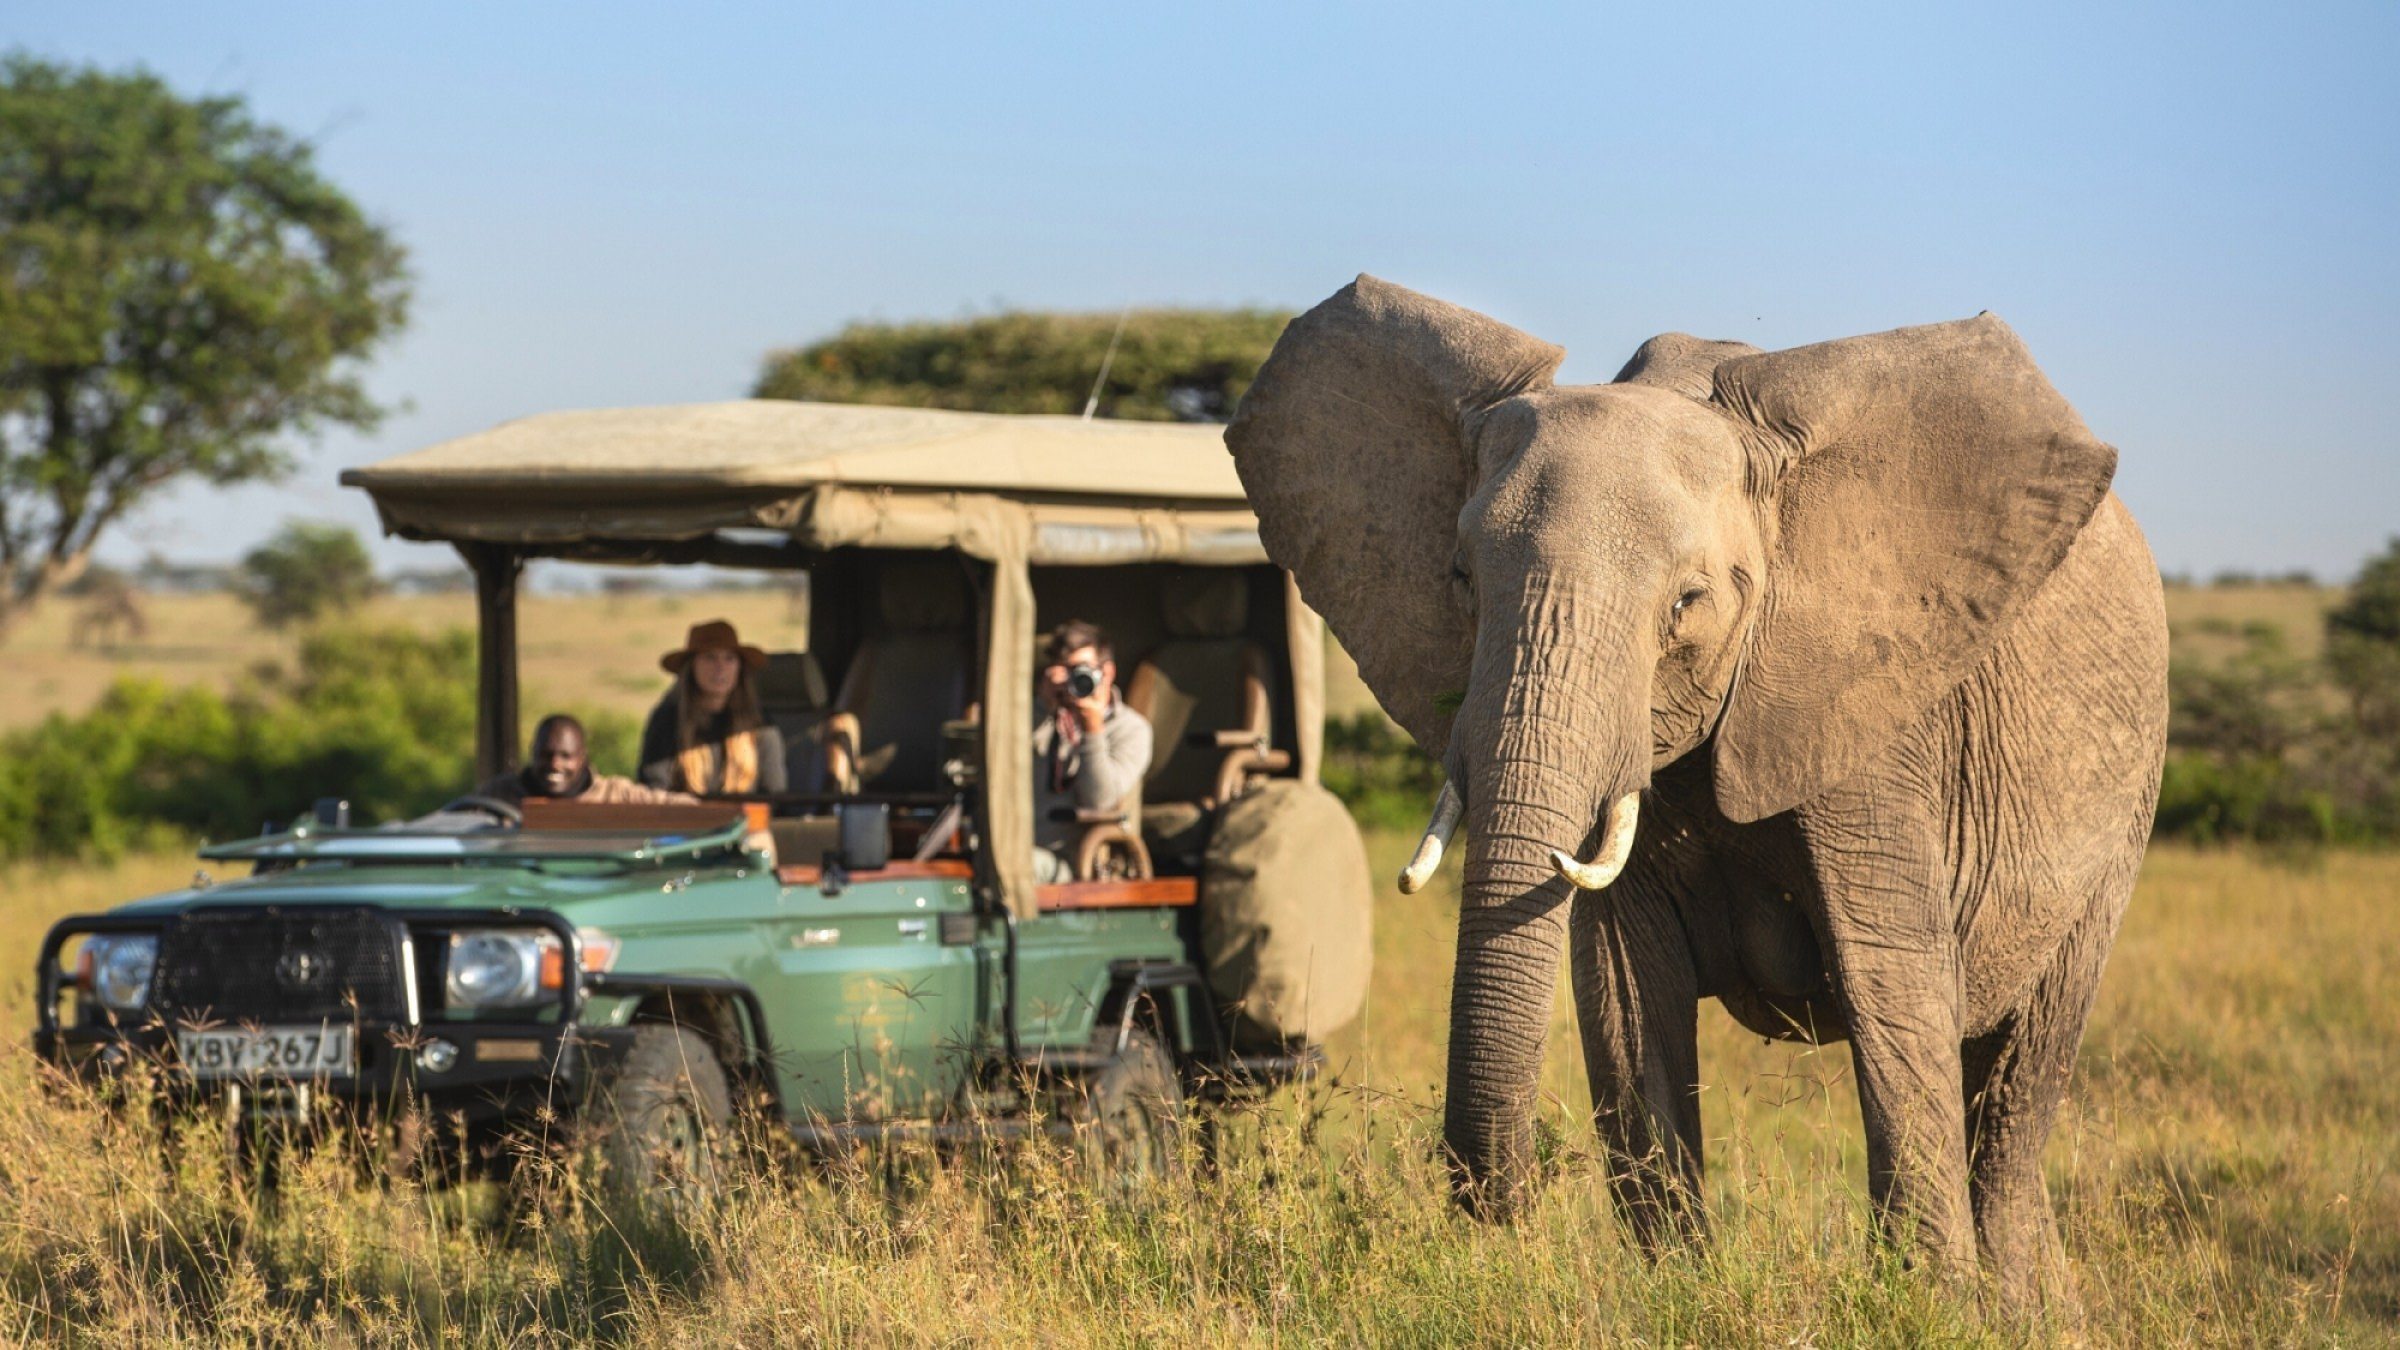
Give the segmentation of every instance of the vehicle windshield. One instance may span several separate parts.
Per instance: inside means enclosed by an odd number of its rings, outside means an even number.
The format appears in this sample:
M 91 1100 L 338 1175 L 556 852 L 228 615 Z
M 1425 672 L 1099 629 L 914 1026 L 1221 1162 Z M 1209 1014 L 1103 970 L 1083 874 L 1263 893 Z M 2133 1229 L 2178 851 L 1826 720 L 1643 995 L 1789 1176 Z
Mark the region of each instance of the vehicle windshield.
M 410 825 L 364 830 L 301 830 L 205 847 L 199 855 L 209 860 L 271 862 L 420 860 L 470 860 L 478 858 L 600 859 L 633 862 L 665 860 L 741 848 L 746 825 L 737 815 L 713 827 L 674 829 L 525 830 L 487 823 L 468 831 Z

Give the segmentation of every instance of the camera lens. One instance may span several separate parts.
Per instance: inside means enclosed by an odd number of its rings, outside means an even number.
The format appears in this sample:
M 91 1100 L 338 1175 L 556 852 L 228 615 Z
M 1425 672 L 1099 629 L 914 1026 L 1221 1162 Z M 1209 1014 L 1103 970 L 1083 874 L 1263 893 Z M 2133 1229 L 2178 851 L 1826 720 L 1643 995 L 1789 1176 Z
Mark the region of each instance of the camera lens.
M 1080 664 L 1071 668 L 1068 678 L 1068 688 L 1075 698 L 1087 698 L 1094 694 L 1100 686 L 1101 673 L 1095 666 Z

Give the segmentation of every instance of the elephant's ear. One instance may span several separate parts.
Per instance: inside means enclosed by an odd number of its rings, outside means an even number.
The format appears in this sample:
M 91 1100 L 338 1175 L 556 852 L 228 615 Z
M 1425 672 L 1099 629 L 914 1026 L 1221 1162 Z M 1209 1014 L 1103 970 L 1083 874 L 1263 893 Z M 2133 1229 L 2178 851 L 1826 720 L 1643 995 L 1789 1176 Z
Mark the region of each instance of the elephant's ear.
M 1434 756 L 1444 755 L 1458 691 L 1465 689 L 1474 641 L 1470 619 L 1451 581 L 1461 509 L 1477 481 L 1475 427 L 1491 405 L 1550 381 L 1564 351 L 1488 318 L 1364 275 L 1290 324 L 1249 389 L 1225 435 L 1271 556 L 1294 574 L 1304 599 L 1325 618 L 1386 710 Z
M 2110 487 L 2116 452 L 2094 437 L 2003 321 L 1986 316 L 1735 359 L 1716 367 L 1713 400 L 1743 426 L 1768 535 L 1766 600 L 1716 741 L 1716 791 L 1727 817 L 1746 822 L 1784 811 L 1852 775 L 1958 683 L 1999 639 L 2020 604 L 2051 574 Z

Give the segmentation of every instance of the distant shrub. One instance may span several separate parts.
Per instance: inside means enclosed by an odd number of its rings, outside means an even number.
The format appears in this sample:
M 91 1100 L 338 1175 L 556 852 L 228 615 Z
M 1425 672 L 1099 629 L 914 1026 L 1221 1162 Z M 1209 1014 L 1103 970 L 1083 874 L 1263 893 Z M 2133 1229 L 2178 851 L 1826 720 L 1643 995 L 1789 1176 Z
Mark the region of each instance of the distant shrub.
M 371 599 L 379 590 L 371 560 L 356 533 L 346 526 L 296 521 L 287 523 L 274 537 L 246 555 L 241 563 L 240 593 L 264 626 L 276 629 L 309 622 Z
M 2400 537 L 2364 566 L 2343 602 L 2325 614 L 2327 667 L 2349 702 L 2352 715 L 2364 736 L 2388 745 L 2400 738 Z
M 2334 843 L 2365 834 L 2363 821 L 2346 818 L 2330 792 L 2304 786 L 2282 761 L 2265 757 L 2218 758 L 2204 753 L 2173 751 L 2167 756 L 2153 833 L 2210 844 L 2242 839 L 2282 843 Z
M 1364 827 L 1412 831 L 1422 829 L 1442 776 L 1440 766 L 1417 749 L 1412 739 L 1378 712 L 1366 711 L 1326 722 L 1321 781 L 1342 800 Z
M 2236 628 L 2220 621 L 2203 623 L 2200 630 L 2218 636 L 2239 636 L 2241 649 L 2223 662 L 2205 663 L 2190 658 L 2172 663 L 2170 671 L 2170 744 L 2184 749 L 2279 762 L 2313 735 L 2321 676 L 2314 666 L 2288 652 L 2283 631 L 2272 625 L 2253 623 Z
M 2382 553 L 2366 562 L 2341 603 L 2328 612 L 2325 619 L 2329 636 L 2357 638 L 2400 647 L 2400 537 L 2393 538 Z

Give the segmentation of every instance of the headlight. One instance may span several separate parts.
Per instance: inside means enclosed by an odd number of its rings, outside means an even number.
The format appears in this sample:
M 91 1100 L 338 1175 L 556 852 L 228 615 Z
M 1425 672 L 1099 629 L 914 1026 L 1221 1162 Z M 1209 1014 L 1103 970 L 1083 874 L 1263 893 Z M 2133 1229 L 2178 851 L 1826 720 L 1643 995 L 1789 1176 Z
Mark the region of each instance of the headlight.
M 450 935 L 445 983 L 448 1007 L 466 1010 L 530 1005 L 542 1001 L 543 948 L 547 945 L 555 949 L 555 938 L 545 943 L 546 933 L 509 930 L 480 930 Z
M 98 934 L 87 940 L 80 960 L 88 974 L 88 988 L 103 1005 L 119 1013 L 139 1010 L 147 1001 L 156 965 L 159 939 L 156 934 Z
M 520 1007 L 543 1004 L 563 987 L 565 959 L 557 935 L 546 930 L 493 929 L 456 933 L 450 936 L 445 978 L 446 1006 L 456 1010 Z M 578 931 L 585 972 L 605 971 L 613 965 L 619 940 L 599 929 L 585 928 Z

